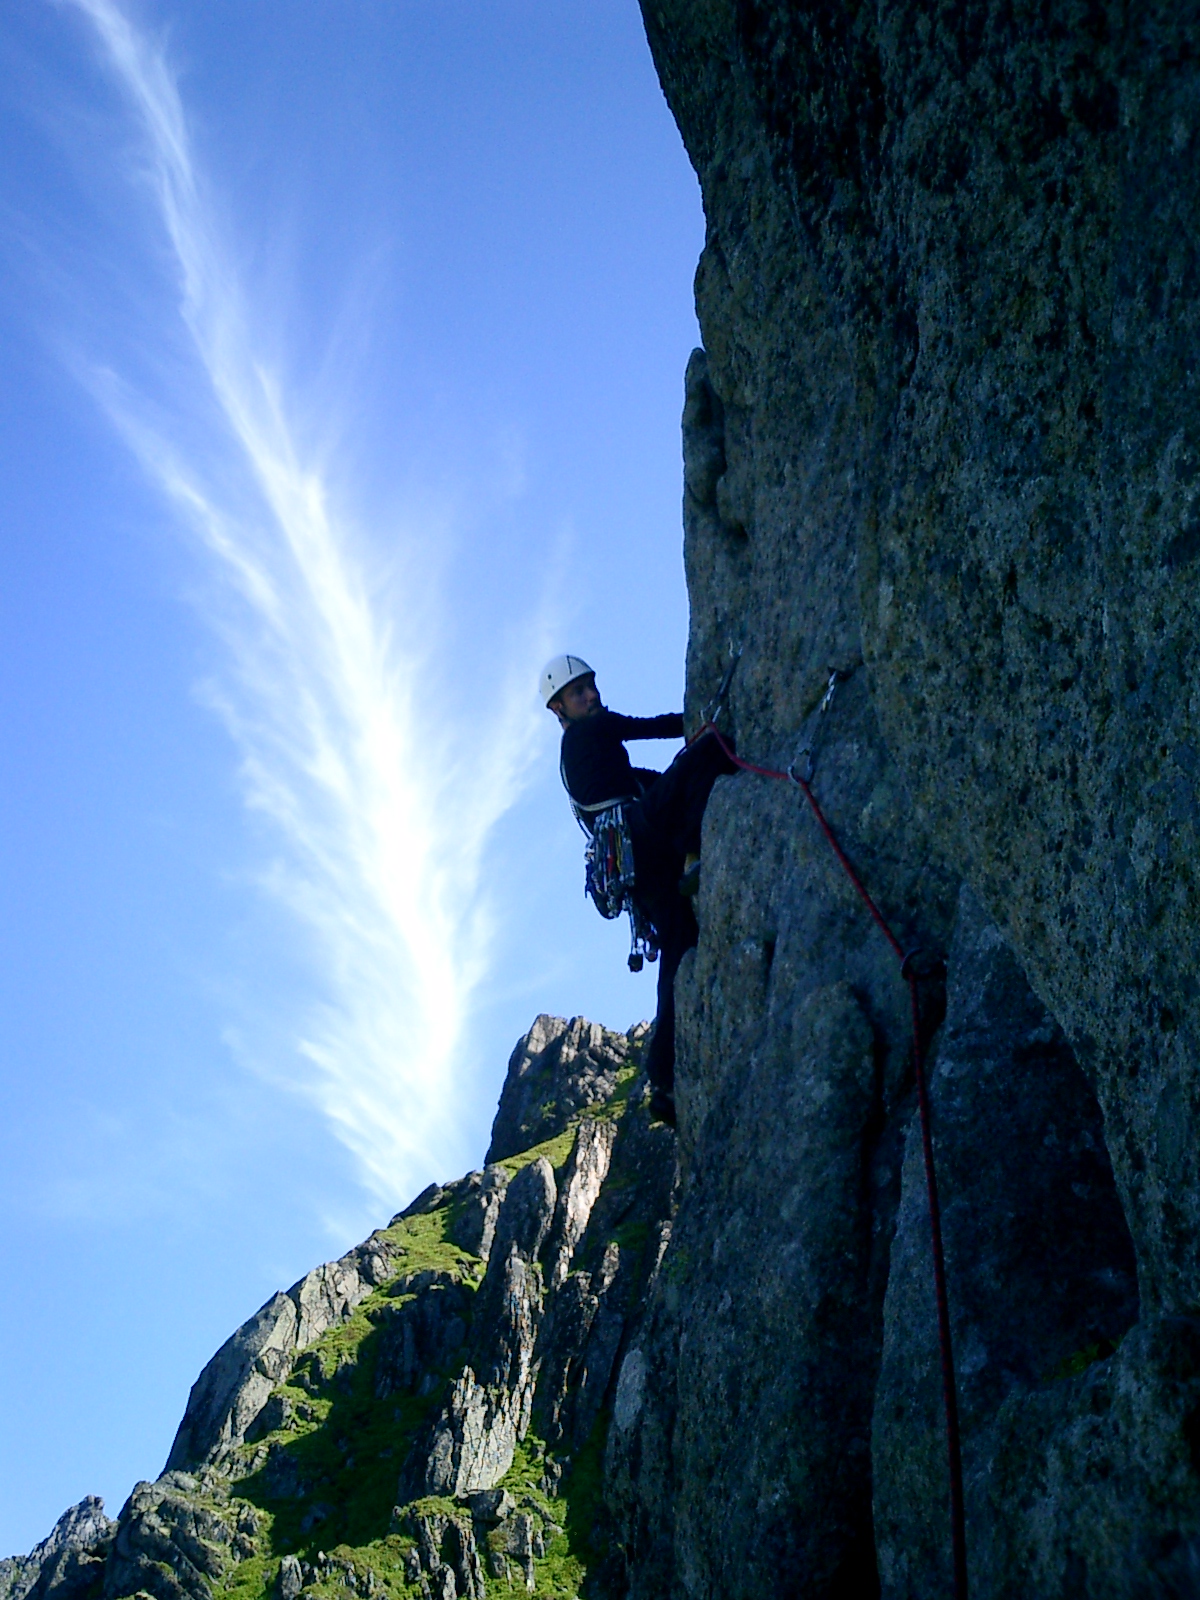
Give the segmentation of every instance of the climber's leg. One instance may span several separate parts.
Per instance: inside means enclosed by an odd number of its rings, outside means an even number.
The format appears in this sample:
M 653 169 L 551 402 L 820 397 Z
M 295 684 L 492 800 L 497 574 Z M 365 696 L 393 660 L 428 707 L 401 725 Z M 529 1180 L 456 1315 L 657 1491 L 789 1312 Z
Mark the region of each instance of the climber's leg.
M 658 915 L 655 926 L 660 942 L 660 950 L 655 1027 L 647 1053 L 645 1064 L 652 1091 L 652 1111 L 673 1122 L 673 1103 L 675 1052 L 675 979 L 683 955 L 698 942 L 698 929 L 690 904 L 672 887 L 671 896 L 674 903 L 660 901 L 655 905 Z
M 680 752 L 667 770 L 651 784 L 641 798 L 640 809 L 650 831 L 662 841 L 669 842 L 679 859 L 681 872 L 683 857 L 699 853 L 702 818 L 713 786 L 718 776 L 735 773 L 737 769 L 713 736 L 704 735 Z
M 655 1027 L 644 1063 L 654 1094 L 653 1112 L 673 1121 L 672 1091 L 674 1082 L 675 1034 L 674 982 L 681 958 L 698 941 L 698 929 L 691 903 L 680 896 L 677 885 L 683 859 L 669 842 L 650 832 L 643 818 L 636 814 L 639 808 L 632 807 L 630 820 L 636 868 L 636 897 L 640 908 L 654 928 L 660 947 Z
M 635 859 L 637 901 L 656 931 L 660 947 L 656 1024 L 645 1062 L 656 1113 L 672 1120 L 675 1052 L 675 979 L 682 956 L 698 942 L 698 927 L 690 902 L 681 896 L 679 888 L 687 854 L 699 851 L 702 816 L 716 777 L 736 770 L 714 739 L 706 736 L 687 748 L 627 812 Z

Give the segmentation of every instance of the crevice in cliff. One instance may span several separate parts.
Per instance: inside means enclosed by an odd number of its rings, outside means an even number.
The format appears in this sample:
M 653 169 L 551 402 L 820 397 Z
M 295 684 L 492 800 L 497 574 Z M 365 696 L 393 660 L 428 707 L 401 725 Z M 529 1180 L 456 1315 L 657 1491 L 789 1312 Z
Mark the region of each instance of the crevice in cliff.
M 946 1015 L 930 1082 L 958 1388 L 971 1560 L 980 1566 L 996 1536 L 988 1481 L 1001 1429 L 1009 1450 L 1019 1447 L 1026 1399 L 1053 1393 L 1111 1357 L 1139 1316 L 1133 1244 L 1118 1197 L 1097 1101 L 1062 1031 L 1033 994 L 1019 965 L 971 891 L 964 886 L 950 955 Z M 945 1445 L 928 1263 L 928 1212 L 915 1129 L 909 1134 L 884 1313 L 883 1352 L 872 1430 L 876 1517 L 886 1591 L 914 1595 L 950 1589 L 947 1527 L 929 1514 L 946 1481 Z M 1026 1448 L 1037 1452 L 1038 1425 L 1031 1421 Z

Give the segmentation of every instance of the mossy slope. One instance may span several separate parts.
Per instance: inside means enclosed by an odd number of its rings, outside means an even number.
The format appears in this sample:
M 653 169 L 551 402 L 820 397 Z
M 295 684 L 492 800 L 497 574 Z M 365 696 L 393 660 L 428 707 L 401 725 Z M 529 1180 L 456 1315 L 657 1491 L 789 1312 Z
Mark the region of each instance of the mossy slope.
M 289 1361 L 243 1441 L 194 1471 L 172 1471 L 137 1490 L 125 1510 L 105 1585 L 106 1600 L 141 1592 L 162 1600 L 346 1599 L 347 1593 L 379 1597 L 594 1596 L 606 1595 L 607 1540 L 602 1505 L 602 1460 L 620 1349 L 640 1312 L 653 1239 L 669 1208 L 675 1162 L 671 1132 L 649 1121 L 635 1050 L 627 1046 L 606 1079 L 604 1101 L 573 1109 L 564 1128 L 497 1163 L 499 1186 L 542 1159 L 553 1171 L 557 1229 L 573 1183 L 582 1123 L 616 1122 L 616 1132 L 598 1139 L 612 1155 L 602 1182 L 586 1199 L 588 1223 L 566 1270 L 551 1271 L 554 1230 L 548 1223 L 524 1268 L 534 1312 L 530 1398 L 509 1468 L 485 1493 L 420 1496 L 397 1506 L 397 1483 L 421 1478 L 430 1444 L 452 1416 L 451 1396 L 476 1369 L 486 1373 L 492 1345 L 506 1336 L 491 1327 L 498 1291 L 477 1292 L 504 1274 L 460 1241 L 476 1237 L 466 1215 L 480 1192 L 477 1178 L 428 1193 L 373 1238 L 392 1270 L 363 1300 Z M 574 1412 L 568 1391 L 577 1371 L 594 1376 L 603 1355 L 604 1401 Z M 585 1345 L 591 1329 L 604 1325 L 604 1342 Z

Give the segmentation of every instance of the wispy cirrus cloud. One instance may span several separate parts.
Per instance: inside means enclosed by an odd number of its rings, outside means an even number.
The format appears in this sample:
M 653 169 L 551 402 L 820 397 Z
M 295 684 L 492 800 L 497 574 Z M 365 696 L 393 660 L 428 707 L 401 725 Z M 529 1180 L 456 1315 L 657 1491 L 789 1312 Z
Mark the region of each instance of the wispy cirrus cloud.
M 192 451 L 159 421 L 171 398 L 138 389 L 117 372 L 91 370 L 87 380 L 145 467 L 199 538 L 208 568 L 220 578 L 204 608 L 224 643 L 229 669 L 207 691 L 240 746 L 246 802 L 272 824 L 283 848 L 264 879 L 315 940 L 325 992 L 298 1028 L 295 1086 L 312 1096 L 358 1161 L 367 1186 L 389 1200 L 427 1170 L 429 1153 L 452 1149 L 456 1074 L 472 997 L 487 969 L 493 919 L 479 889 L 486 841 L 520 792 L 536 740 L 529 672 L 544 649 L 543 628 L 530 627 L 525 650 L 499 675 L 484 727 L 440 724 L 434 663 L 440 644 L 426 604 L 410 604 L 398 629 L 395 585 L 380 584 L 371 538 L 340 512 L 322 462 L 306 452 L 289 417 L 288 397 L 251 337 L 255 320 L 193 150 L 179 89 L 163 51 L 114 0 L 68 0 L 87 19 L 139 122 L 142 166 L 178 277 L 178 314 L 215 402 L 216 430 Z M 425 568 L 417 537 L 407 548 L 410 584 Z

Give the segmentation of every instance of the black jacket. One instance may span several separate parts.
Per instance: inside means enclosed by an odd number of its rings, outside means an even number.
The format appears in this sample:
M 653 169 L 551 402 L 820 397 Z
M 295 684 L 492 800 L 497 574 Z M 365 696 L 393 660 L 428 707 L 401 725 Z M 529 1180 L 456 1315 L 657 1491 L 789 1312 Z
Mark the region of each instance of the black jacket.
M 570 795 L 581 807 L 640 794 L 657 773 L 633 768 L 623 742 L 630 739 L 682 738 L 684 729 L 682 713 L 671 713 L 649 718 L 628 717 L 604 708 L 590 717 L 568 724 L 563 733 L 561 748 L 561 770 Z

